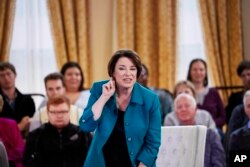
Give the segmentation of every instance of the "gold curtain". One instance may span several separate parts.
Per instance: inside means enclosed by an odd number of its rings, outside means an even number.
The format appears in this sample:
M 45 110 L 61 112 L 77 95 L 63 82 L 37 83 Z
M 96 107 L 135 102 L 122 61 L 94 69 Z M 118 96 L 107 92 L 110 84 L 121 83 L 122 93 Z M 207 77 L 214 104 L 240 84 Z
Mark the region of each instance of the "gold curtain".
M 0 61 L 7 61 L 9 57 L 10 48 L 11 44 L 11 39 L 13 30 L 13 26 L 15 9 L 16 0 L 0 0 Z
M 118 48 L 128 48 L 133 49 L 138 52 L 141 58 L 143 63 L 146 64 L 149 69 L 149 82 L 150 86 L 153 86 L 167 89 L 172 90 L 175 83 L 176 63 L 176 16 L 177 0 L 172 0 L 118 0 L 117 2 L 118 44 Z
M 207 56 L 208 66 L 213 77 L 214 85 L 217 86 L 225 86 L 240 85 L 241 83 L 239 78 L 236 73 L 236 69 L 238 65 L 243 59 L 242 38 L 241 21 L 241 17 L 240 2 L 242 1 L 236 0 L 200 0 L 201 15 L 205 37 L 206 54 Z M 231 91 L 222 92 L 223 101 L 226 102 L 229 95 Z
M 91 66 L 89 54 L 89 47 L 88 42 L 89 44 L 88 33 L 88 22 L 87 11 L 88 1 L 84 0 L 48 0 L 49 17 L 51 22 L 52 35 L 53 37 L 56 56 L 57 63 L 59 69 L 66 61 L 75 61 L 79 63 L 82 68 L 84 72 L 85 80 L 85 87 L 90 87 L 91 77 Z

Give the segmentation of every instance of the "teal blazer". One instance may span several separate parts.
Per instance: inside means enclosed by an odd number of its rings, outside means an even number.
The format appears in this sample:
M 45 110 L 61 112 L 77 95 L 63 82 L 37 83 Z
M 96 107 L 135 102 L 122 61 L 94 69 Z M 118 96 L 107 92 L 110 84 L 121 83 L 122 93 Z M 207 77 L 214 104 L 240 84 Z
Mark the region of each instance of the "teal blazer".
M 133 167 L 139 162 L 143 162 L 147 167 L 155 166 L 155 162 L 161 142 L 161 120 L 160 105 L 159 101 L 158 96 L 151 91 L 145 88 L 136 82 L 133 87 L 131 99 L 125 112 L 124 121 L 124 126 L 127 145 L 130 158 Z M 102 93 L 102 85 L 109 81 L 102 81 L 94 83 L 91 89 L 91 95 L 89 99 L 88 104 L 85 109 L 79 123 L 81 130 L 88 132 L 95 131 L 94 136 L 91 143 L 86 160 L 85 159 L 84 167 L 105 167 L 105 162 L 102 150 L 104 145 L 108 139 L 115 125 L 117 118 L 117 110 L 115 94 L 108 100 L 104 107 L 100 118 L 96 122 L 93 118 L 92 106 L 100 96 Z

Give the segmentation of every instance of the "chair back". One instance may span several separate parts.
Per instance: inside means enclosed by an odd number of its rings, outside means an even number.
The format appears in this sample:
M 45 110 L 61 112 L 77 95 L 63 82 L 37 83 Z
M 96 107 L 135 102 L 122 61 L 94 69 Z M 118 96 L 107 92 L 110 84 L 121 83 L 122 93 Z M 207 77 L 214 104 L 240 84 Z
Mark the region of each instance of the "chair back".
M 166 126 L 162 127 L 162 131 L 161 144 L 156 162 L 156 166 L 159 167 L 203 167 L 204 165 L 205 146 L 206 138 L 207 127 L 201 125 L 198 125 L 194 126 Z

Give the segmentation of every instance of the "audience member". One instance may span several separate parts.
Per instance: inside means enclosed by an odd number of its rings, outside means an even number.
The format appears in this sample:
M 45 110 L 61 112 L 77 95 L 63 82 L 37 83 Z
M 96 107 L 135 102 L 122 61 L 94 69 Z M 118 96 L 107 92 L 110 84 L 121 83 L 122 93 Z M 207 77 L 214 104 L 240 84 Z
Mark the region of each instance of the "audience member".
M 31 118 L 35 112 L 35 104 L 31 96 L 22 94 L 15 86 L 15 80 L 17 75 L 16 72 L 15 68 L 11 63 L 7 62 L 1 62 L 0 65 L 0 94 L 3 96 L 4 104 L 2 112 L 0 112 L 0 117 L 5 117 L 10 118 L 15 120 L 18 124 L 19 129 L 23 132 L 23 134 L 28 131 L 30 121 L 29 118 Z
M 21 133 L 15 120 L 14 120 L 7 118 L 0 118 L 0 140 L 5 146 L 7 153 L 10 167 L 22 167 L 22 162 L 24 147 L 24 142 L 22 138 Z M 2 112 L 4 102 L 1 95 L 0 96 L 0 112 Z
M 91 139 L 91 135 L 88 133 L 81 132 L 79 126 L 70 123 L 70 100 L 66 96 L 62 95 L 63 96 L 57 96 L 53 98 L 49 98 L 47 104 L 48 112 L 48 116 L 49 122 L 44 124 L 30 133 L 27 139 L 26 144 L 24 158 L 24 163 L 26 167 L 36 166 L 37 167 L 81 167 L 83 166 Z
M 232 112 L 232 114 L 229 121 L 228 125 L 226 138 L 225 145 L 225 149 L 227 153 L 227 158 L 229 158 L 229 154 L 230 140 L 231 134 L 238 129 L 239 129 L 245 126 L 249 121 L 249 119 L 246 111 L 249 110 L 247 105 L 246 105 L 247 103 L 243 104 L 240 104 L 235 107 Z M 244 96 L 246 103 L 249 99 L 249 97 L 246 93 Z M 243 102 L 243 99 L 242 100 Z
M 95 131 L 94 137 L 84 166 L 87 167 L 101 167 L 105 166 L 112 167 L 128 167 L 133 166 L 144 167 L 146 166 L 155 167 L 155 162 L 159 150 L 161 139 L 161 127 L 160 104 L 159 99 L 156 94 L 137 83 L 136 81 L 141 72 L 141 63 L 140 58 L 137 53 L 131 50 L 122 49 L 115 52 L 111 58 L 108 65 L 108 73 L 111 79 L 107 81 L 102 81 L 94 83 L 91 89 L 91 95 L 87 106 L 80 120 L 80 126 L 83 131 Z
M 173 99 L 172 94 L 168 91 L 164 89 L 159 89 L 151 87 L 148 86 L 148 78 L 149 74 L 148 69 L 145 64 L 142 64 L 142 70 L 140 75 L 138 79 L 137 80 L 140 84 L 147 88 L 152 90 L 158 95 L 160 102 L 161 106 L 160 110 L 161 112 L 162 124 L 163 124 L 165 116 L 172 111 Z
M 206 111 L 201 109 L 198 109 L 197 106 L 195 110 L 191 110 L 188 112 L 193 112 L 192 115 L 194 115 L 194 124 L 197 125 L 203 125 L 217 132 L 216 126 L 214 121 L 210 114 Z M 194 86 L 191 82 L 187 81 L 183 80 L 185 81 L 180 81 L 175 85 L 174 90 L 174 97 L 176 98 L 178 94 L 184 93 L 188 94 L 194 97 L 195 99 L 195 90 Z M 167 126 L 180 125 L 184 122 L 180 122 L 179 118 L 178 120 L 176 114 L 176 112 L 171 112 L 171 113 L 167 115 L 164 121 L 164 125 Z
M 47 75 L 44 79 L 44 83 L 47 96 L 47 98 L 43 101 L 41 106 L 42 106 L 34 115 L 31 121 L 30 127 L 30 131 L 32 131 L 42 125 L 40 124 L 46 123 L 48 122 L 47 107 L 47 103 L 48 99 L 61 95 L 65 94 L 65 88 L 62 74 L 55 72 L 56 73 L 51 73 Z M 81 114 L 82 116 L 83 109 L 80 108 L 74 105 L 71 105 L 70 108 L 70 122 L 76 125 L 79 125 L 79 121 Z
M 237 73 L 240 78 L 241 78 L 243 86 L 244 86 L 244 90 L 237 92 L 232 93 L 229 98 L 228 101 L 228 103 L 225 109 L 226 113 L 226 122 L 229 123 L 230 118 L 234 109 L 237 105 L 242 104 L 243 100 L 243 96 L 245 91 L 246 90 L 250 88 L 250 61 L 246 60 L 244 60 L 238 65 L 237 69 Z
M 205 152 L 204 159 L 204 167 L 212 167 L 216 166 L 225 167 L 226 165 L 225 152 L 221 142 L 220 141 L 219 135 L 212 129 L 209 128 L 207 129 L 206 138 Z M 176 114 L 175 116 L 178 121 L 180 122 L 180 125 L 196 125 L 195 114 L 196 116 L 196 110 L 197 106 L 196 101 L 193 96 L 190 95 L 185 93 L 181 93 L 175 98 L 174 103 L 174 110 Z M 176 124 L 172 126 L 174 126 L 179 125 L 179 124 Z
M 84 75 L 82 70 L 79 64 L 75 62 L 66 62 L 61 69 L 61 74 L 63 75 L 65 84 L 66 92 L 65 92 L 67 96 L 70 100 L 71 104 L 73 104 L 79 107 L 80 108 L 84 109 L 86 106 L 87 105 L 90 94 L 89 90 L 85 90 L 83 86 L 84 84 Z
M 8 159 L 6 150 L 4 145 L 2 141 L 0 139 L 0 166 L 3 167 L 9 167 Z
M 223 138 L 224 134 L 223 133 L 222 128 L 225 123 L 225 113 L 223 103 L 218 92 L 215 88 L 209 88 L 208 86 L 208 82 L 207 65 L 205 61 L 201 59 L 197 58 L 199 59 L 193 59 L 190 64 L 189 67 L 187 78 L 187 80 L 191 81 L 194 84 L 196 93 L 196 99 L 198 104 L 198 108 L 203 109 L 209 112 L 212 116 L 215 122 L 219 132 L 222 138 Z
M 24 166 L 22 164 L 24 149 L 24 142 L 20 131 L 17 125 L 16 121 L 8 118 L 0 118 L 0 139 L 3 143 L 6 149 L 8 157 L 10 167 L 20 167 Z
M 232 132 L 232 133 L 230 136 L 229 147 L 229 151 L 249 151 L 250 149 L 250 120 L 249 122 L 250 114 L 250 90 L 248 90 L 244 95 L 243 100 L 244 110 L 248 118 L 248 122 L 242 127 Z
M 226 152 L 228 153 L 229 147 L 229 143 L 230 137 L 232 133 L 233 132 L 238 129 L 242 127 L 247 124 L 247 123 L 249 120 L 248 116 L 247 116 L 244 108 L 246 107 L 242 104 L 238 104 L 240 105 L 236 106 L 232 112 L 232 114 L 229 121 L 227 128 L 226 137 L 226 139 L 224 143 Z
M 243 105 L 244 104 L 239 104 L 239 105 L 235 107 L 230 118 L 230 120 L 228 126 L 227 132 L 229 137 L 230 137 L 231 133 L 236 130 L 242 127 L 248 123 L 249 119 L 245 111 L 247 106 Z M 243 102 L 243 99 L 242 100 Z

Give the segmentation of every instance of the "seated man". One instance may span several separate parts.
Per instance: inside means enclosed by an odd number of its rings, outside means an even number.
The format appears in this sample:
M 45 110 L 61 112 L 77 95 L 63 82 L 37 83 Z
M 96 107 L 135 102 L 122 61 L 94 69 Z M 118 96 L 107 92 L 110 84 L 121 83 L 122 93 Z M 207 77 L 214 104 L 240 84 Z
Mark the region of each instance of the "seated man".
M 19 128 L 22 132 L 25 137 L 25 132 L 28 132 L 29 125 L 30 123 L 30 119 L 28 118 L 31 118 L 35 112 L 35 104 L 31 96 L 22 94 L 15 86 L 16 72 L 15 68 L 11 63 L 7 62 L 1 62 L 0 65 L 0 95 L 2 95 L 4 102 L 4 104 L 2 112 L 0 112 L 0 117 L 5 117 L 13 119 L 17 122 Z
M 246 90 L 250 88 L 250 83 L 249 85 L 250 79 L 250 61 L 246 60 L 244 60 L 238 65 L 237 69 L 237 73 L 240 78 L 241 78 L 244 89 L 244 90 L 237 92 L 231 94 L 228 100 L 228 104 L 225 108 L 226 116 L 226 123 L 228 124 L 231 117 L 232 113 L 234 109 L 237 105 L 242 104 L 243 100 L 243 96 L 245 91 Z
M 236 106 L 233 111 L 229 122 L 227 132 L 227 134 L 230 138 L 231 133 L 236 130 L 242 127 L 248 123 L 249 119 L 245 111 L 247 106 L 244 106 L 243 104 L 239 104 L 241 105 Z
M 245 110 L 249 110 L 246 108 L 248 107 L 243 104 L 238 104 L 240 105 L 236 106 L 232 112 L 232 114 L 229 121 L 226 136 L 225 145 L 225 149 L 227 153 L 228 156 L 229 154 L 229 142 L 231 134 L 236 130 L 244 126 L 248 123 L 249 119 L 245 111 Z M 243 99 L 242 100 L 243 102 Z
M 83 166 L 88 150 L 90 144 L 91 138 L 90 133 L 85 133 L 80 130 L 79 126 L 70 123 L 70 100 L 64 95 L 60 95 L 62 96 L 57 96 L 48 100 L 47 105 L 48 123 L 44 124 L 30 133 L 27 139 L 26 144 L 24 156 L 24 165 L 28 167 L 30 166 L 43 167 L 79 167 Z
M 195 112 L 195 125 L 203 125 L 207 127 L 216 131 L 217 132 L 216 126 L 214 121 L 210 113 L 205 110 L 200 109 L 196 107 Z M 196 95 L 194 85 L 189 81 L 184 80 L 177 82 L 174 88 L 174 97 L 176 98 L 178 94 L 185 93 L 190 95 L 195 98 Z M 176 116 L 176 112 L 171 112 L 166 116 L 164 121 L 164 125 L 169 126 L 178 125 L 182 125 L 182 122 L 179 121 Z M 191 112 L 193 112 L 192 110 Z
M 250 90 L 248 90 L 244 95 L 243 99 L 244 109 L 246 114 L 248 118 L 248 122 L 242 127 L 232 132 L 231 136 L 230 134 L 229 147 L 229 151 L 249 151 L 250 149 L 250 120 L 249 122 L 250 114 Z
M 138 82 L 143 86 L 150 89 L 155 92 L 158 96 L 160 101 L 161 107 L 160 107 L 162 122 L 162 126 L 163 124 L 163 122 L 166 115 L 172 111 L 173 99 L 172 94 L 168 91 L 164 89 L 158 89 L 150 87 L 148 87 L 148 77 L 149 73 L 147 68 L 145 64 L 142 64 L 142 70 L 140 75 L 137 81 Z
M 49 73 L 44 79 L 45 88 L 47 96 L 47 97 L 42 103 L 40 106 L 39 110 L 35 113 L 31 121 L 29 132 L 41 126 L 41 124 L 46 123 L 48 122 L 47 109 L 46 105 L 48 100 L 48 99 L 52 98 L 56 96 L 65 94 L 65 90 L 63 78 L 62 74 L 58 73 Z M 73 105 L 71 105 L 70 108 L 70 122 L 76 125 L 80 124 L 79 123 L 79 118 L 81 117 L 83 110 Z
M 173 115 L 179 122 L 179 124 L 173 124 L 173 126 L 184 125 L 196 125 L 196 121 L 195 119 L 196 115 L 196 111 L 197 105 L 195 99 L 191 95 L 184 93 L 178 94 L 174 102 L 174 109 L 175 115 Z M 204 162 L 204 167 L 220 166 L 222 167 L 226 166 L 225 153 L 221 142 L 218 134 L 212 129 L 208 128 L 207 130 L 206 139 L 205 153 Z

